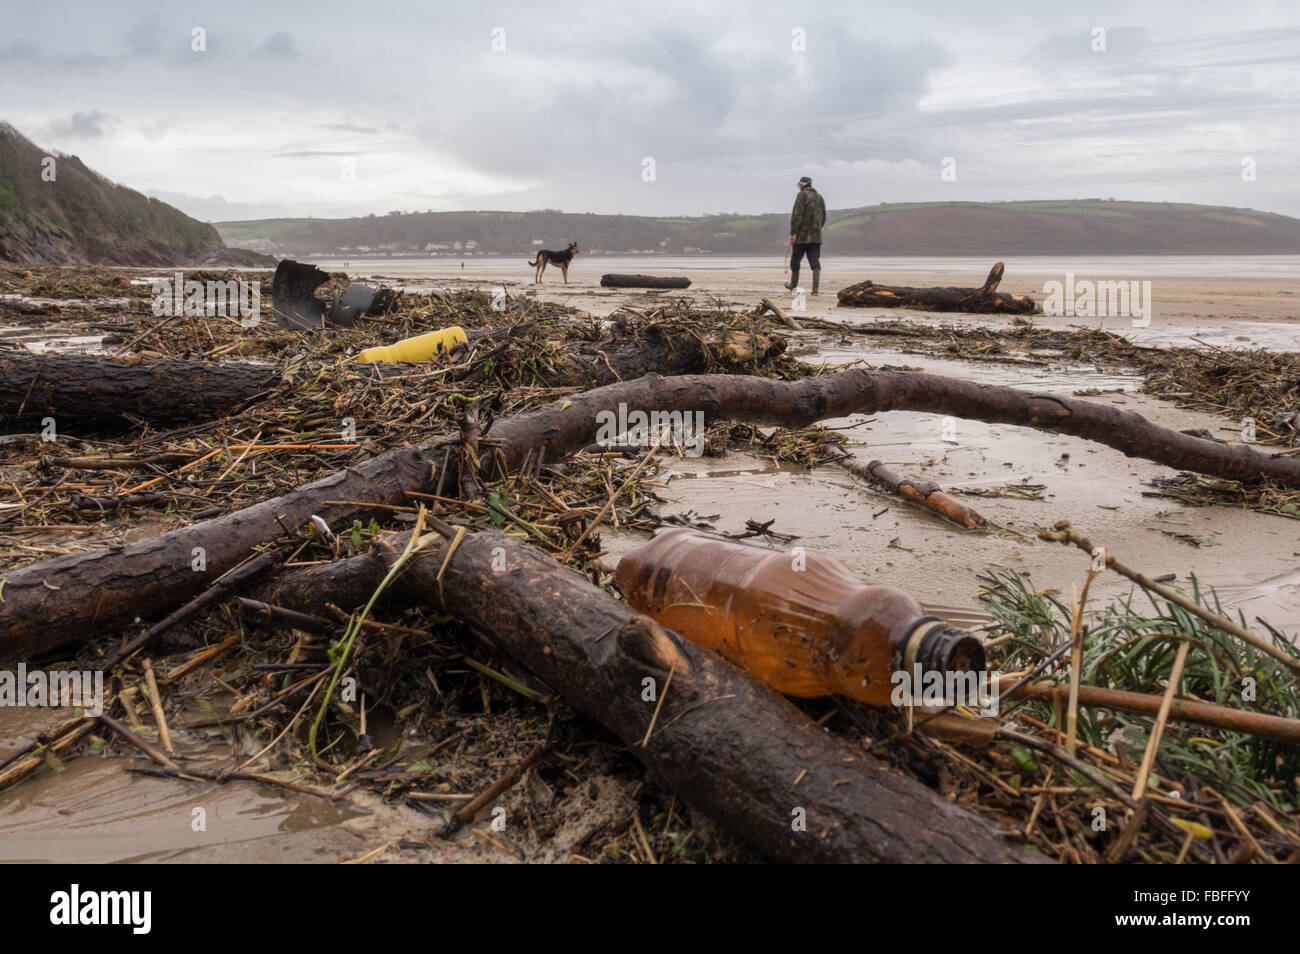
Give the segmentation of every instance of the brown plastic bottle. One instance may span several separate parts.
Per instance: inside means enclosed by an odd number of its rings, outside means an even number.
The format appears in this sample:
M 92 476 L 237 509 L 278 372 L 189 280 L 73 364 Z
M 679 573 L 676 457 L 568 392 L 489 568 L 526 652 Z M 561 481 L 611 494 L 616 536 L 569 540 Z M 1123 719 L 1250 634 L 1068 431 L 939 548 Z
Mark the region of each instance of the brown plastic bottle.
M 652 540 L 625 555 L 617 567 L 615 583 L 630 605 L 692 641 L 713 650 L 786 695 L 805 697 L 839 694 L 874 705 L 889 705 L 895 671 L 965 671 L 980 671 L 986 667 L 982 645 L 975 637 L 926 614 L 914 598 L 896 587 L 864 583 L 833 557 L 811 552 L 782 552 L 710 537 L 683 527 L 661 530 Z

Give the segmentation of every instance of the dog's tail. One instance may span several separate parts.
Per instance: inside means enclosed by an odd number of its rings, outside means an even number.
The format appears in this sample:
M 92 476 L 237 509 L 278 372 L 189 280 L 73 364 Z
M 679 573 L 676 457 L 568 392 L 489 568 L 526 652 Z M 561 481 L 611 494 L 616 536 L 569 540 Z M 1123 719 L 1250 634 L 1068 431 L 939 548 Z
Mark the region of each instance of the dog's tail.
M 535 266 L 538 264 L 538 260 L 536 257 L 534 260 L 527 262 L 531 266 Z M 537 257 L 540 258 L 540 255 Z

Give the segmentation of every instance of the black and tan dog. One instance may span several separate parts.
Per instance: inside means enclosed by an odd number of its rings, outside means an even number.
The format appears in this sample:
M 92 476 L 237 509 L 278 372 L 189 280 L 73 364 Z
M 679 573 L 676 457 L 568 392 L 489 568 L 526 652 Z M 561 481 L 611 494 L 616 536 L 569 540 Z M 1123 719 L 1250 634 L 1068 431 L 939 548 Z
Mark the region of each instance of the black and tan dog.
M 534 283 L 539 283 L 547 265 L 553 264 L 560 268 L 563 275 L 564 283 L 568 283 L 567 274 L 568 268 L 574 257 L 579 254 L 578 243 L 572 241 L 564 251 L 546 250 L 539 250 L 536 259 L 527 263 L 536 267 Z

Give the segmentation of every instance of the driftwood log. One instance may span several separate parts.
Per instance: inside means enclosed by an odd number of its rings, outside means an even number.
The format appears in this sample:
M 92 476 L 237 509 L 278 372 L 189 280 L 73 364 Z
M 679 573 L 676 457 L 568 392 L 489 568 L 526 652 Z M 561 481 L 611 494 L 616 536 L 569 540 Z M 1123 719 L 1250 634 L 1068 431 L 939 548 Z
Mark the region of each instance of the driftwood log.
M 14 353 L 0 355 L 0 428 L 37 427 L 46 417 L 53 417 L 58 432 L 81 433 L 128 426 L 140 419 L 156 424 L 183 424 L 224 414 L 273 388 L 280 378 L 279 367 L 246 363 L 219 364 L 215 362 L 112 357 L 99 355 Z
M 905 307 L 939 312 L 998 313 L 1030 314 L 1038 310 L 1037 304 L 1030 297 L 996 292 L 1003 275 L 1004 263 L 999 261 L 994 265 L 982 288 L 942 287 L 916 288 L 901 286 L 881 286 L 867 280 L 840 290 L 837 295 L 838 304 L 845 307 L 882 308 Z
M 854 369 L 791 382 L 740 375 L 647 376 L 573 395 L 536 411 L 499 420 L 487 431 L 493 447 L 480 447 L 485 481 L 502 471 L 517 471 L 526 459 L 554 462 L 595 441 L 600 425 L 596 414 L 626 408 L 704 413 L 706 423 L 721 419 L 803 428 L 823 419 L 898 410 L 924 411 L 995 423 L 1012 424 L 1081 437 L 1174 468 L 1239 480 L 1270 479 L 1286 487 L 1300 487 L 1300 459 L 1200 438 L 1156 426 L 1138 414 L 1077 399 L 990 386 L 928 374 Z M 250 508 L 119 547 L 89 550 L 36 563 L 0 574 L 0 659 L 31 654 L 128 621 L 144 609 L 161 616 L 187 601 L 249 555 L 251 549 L 302 527 L 314 513 L 336 527 L 370 512 L 363 502 L 385 505 L 408 503 L 407 492 L 433 492 L 446 442 L 396 449 Z M 191 571 L 193 547 L 205 548 L 206 571 Z
M 794 862 L 1042 863 L 1049 859 L 1000 839 L 988 822 L 952 804 L 918 782 L 829 735 L 780 696 L 728 662 L 665 629 L 534 548 L 493 530 L 464 536 L 454 548 L 438 539 L 421 552 L 395 583 L 394 599 L 447 611 L 563 694 L 573 706 L 610 728 L 668 787 L 776 861 Z M 373 552 L 323 567 L 295 571 L 258 590 L 259 595 L 293 611 L 312 611 L 325 600 L 348 607 L 372 592 L 405 547 L 407 535 L 386 534 Z M 658 687 L 655 700 L 645 701 L 646 678 Z
M 613 288 L 685 289 L 691 286 L 691 279 L 684 277 L 668 277 L 622 274 L 611 274 L 603 275 L 600 283 L 602 287 Z

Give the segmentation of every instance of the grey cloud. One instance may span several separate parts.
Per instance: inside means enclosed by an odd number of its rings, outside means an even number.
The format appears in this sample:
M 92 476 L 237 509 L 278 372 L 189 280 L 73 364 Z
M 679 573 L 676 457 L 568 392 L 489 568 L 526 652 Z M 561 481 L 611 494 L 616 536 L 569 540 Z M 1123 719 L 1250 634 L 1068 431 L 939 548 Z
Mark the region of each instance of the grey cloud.
M 51 121 L 46 128 L 46 134 L 56 139 L 68 138 L 77 139 L 95 139 L 107 135 L 116 123 L 115 118 L 98 110 L 76 112 L 65 118 Z
M 153 56 L 163 51 L 163 28 L 156 18 L 151 18 L 139 23 L 128 32 L 126 39 L 126 48 L 131 55 L 140 56 Z
M 293 58 L 299 54 L 294 36 L 286 31 L 281 30 L 270 34 L 257 49 L 258 53 L 284 58 Z
M 374 134 L 380 134 L 382 131 L 376 127 L 359 125 L 345 122 L 339 123 L 328 123 L 320 124 L 319 128 L 335 132 L 341 132 L 367 135 Z
M 25 66 L 44 68 L 56 68 L 75 71 L 97 70 L 109 63 L 109 58 L 103 54 L 79 52 L 73 55 L 58 56 L 50 54 L 31 44 L 19 42 L 15 42 L 4 48 L 0 48 L 0 65 Z M 13 82 L 12 78 L 7 78 L 8 82 Z
M 355 157 L 365 154 L 361 151 L 355 150 L 295 150 L 291 151 L 283 151 L 272 153 L 272 157 L 279 159 L 291 159 L 328 156 L 345 157 Z
M 221 195 L 203 197 L 181 192 L 147 189 L 145 194 L 179 208 L 202 221 L 212 222 L 293 216 L 298 213 L 288 206 L 279 204 L 230 201 Z

